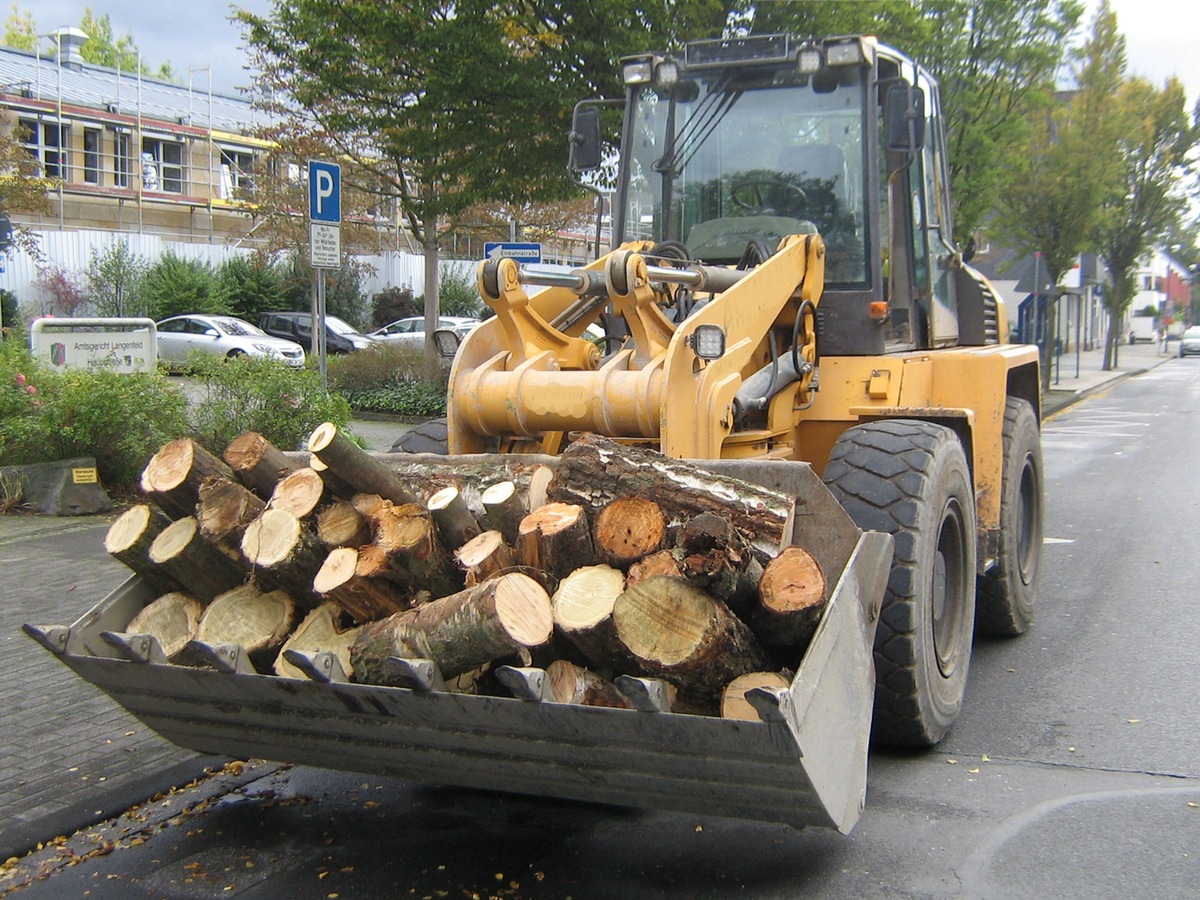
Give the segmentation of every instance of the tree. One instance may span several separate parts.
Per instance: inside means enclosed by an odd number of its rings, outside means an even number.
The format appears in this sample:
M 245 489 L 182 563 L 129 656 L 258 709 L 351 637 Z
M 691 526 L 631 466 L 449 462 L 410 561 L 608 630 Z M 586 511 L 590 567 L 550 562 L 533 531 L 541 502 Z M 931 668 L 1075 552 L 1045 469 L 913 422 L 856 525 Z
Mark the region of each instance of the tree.
M 1076 78 L 1078 89 L 1061 94 L 1054 103 L 1032 118 L 1032 136 L 1024 155 L 1014 160 L 1014 173 L 1000 199 L 1000 225 L 1021 249 L 1029 253 L 1040 252 L 1051 290 L 1042 354 L 1042 389 L 1048 390 L 1052 357 L 1057 339 L 1055 306 L 1058 282 L 1088 244 L 1104 202 L 1110 196 L 1119 165 L 1118 126 L 1112 99 L 1122 82 L 1125 66 L 1124 39 L 1116 29 L 1116 18 L 1105 0 L 1094 18 L 1092 32 L 1082 50 Z
M 669 41 L 680 27 L 705 36 L 719 34 L 726 14 L 723 5 L 711 2 L 644 5 L 627 0 L 585 4 L 459 2 L 427 0 L 405 4 L 378 4 L 364 0 L 294 0 L 266 17 L 237 13 L 264 77 L 257 81 L 262 96 L 283 101 L 267 107 L 287 118 L 283 130 L 295 137 L 317 135 L 343 160 L 343 184 L 366 195 L 396 200 L 403 220 L 425 252 L 426 333 L 433 332 L 437 316 L 439 250 L 470 209 L 485 201 L 520 204 L 565 198 L 576 193 L 564 166 L 570 111 L 575 101 L 598 93 L 614 97 L 619 92 L 617 56 L 654 43 L 655 34 Z M 435 374 L 440 366 L 432 341 L 426 343 L 426 365 Z
M 79 52 L 86 62 L 120 69 L 126 72 L 140 72 L 144 75 L 170 81 L 174 76 L 171 64 L 166 60 L 154 70 L 144 62 L 130 31 L 126 30 L 121 36 L 116 37 L 108 14 L 97 16 L 91 8 L 85 8 L 79 27 L 89 38 Z
M 1096 241 L 1112 277 L 1112 287 L 1103 300 L 1110 315 L 1103 369 L 1112 369 L 1121 325 L 1136 292 L 1135 275 L 1138 262 L 1181 216 L 1189 200 L 1181 189 L 1185 166 L 1200 137 L 1200 107 L 1189 116 L 1184 86 L 1173 77 L 1160 89 L 1138 77 L 1123 84 L 1115 100 L 1121 121 L 1118 143 L 1121 151 L 1119 177 L 1096 229 Z
M 4 45 L 18 49 L 32 51 L 37 48 L 38 32 L 36 23 L 29 12 L 20 10 L 15 2 L 5 23 Z
M 144 299 L 148 315 L 156 319 L 177 315 L 203 313 L 222 314 L 227 312 L 225 297 L 215 273 L 209 263 L 182 258 L 169 251 L 147 270 L 141 281 L 140 296 Z
M 133 252 L 127 240 L 117 239 L 101 250 L 92 248 L 84 277 L 97 315 L 122 317 L 129 316 L 146 316 L 149 312 L 139 292 L 140 283 L 148 268 L 147 261 Z

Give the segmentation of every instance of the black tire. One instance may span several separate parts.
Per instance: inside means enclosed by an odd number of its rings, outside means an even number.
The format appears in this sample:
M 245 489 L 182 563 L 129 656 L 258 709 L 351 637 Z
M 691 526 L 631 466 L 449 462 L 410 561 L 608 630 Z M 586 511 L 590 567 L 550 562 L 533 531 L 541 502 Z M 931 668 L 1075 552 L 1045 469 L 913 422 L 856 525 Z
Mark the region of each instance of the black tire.
M 448 453 L 448 426 L 446 417 L 424 421 L 418 424 L 398 438 L 391 447 L 392 453 L 432 453 L 444 455 Z
M 976 521 L 972 485 L 964 451 L 953 430 L 920 420 L 891 420 L 864 424 L 847 430 L 836 443 L 823 478 L 854 521 L 863 529 L 891 533 L 895 539 L 894 557 L 875 640 L 876 687 L 872 742 L 895 746 L 931 746 L 940 741 L 958 716 L 966 686 L 975 617 L 976 569 Z
M 1043 468 L 1039 425 L 1031 403 L 1010 397 L 1006 404 L 1003 432 L 1003 473 L 1001 491 L 1000 532 L 996 564 L 978 578 L 976 634 L 997 637 L 1012 637 L 1023 633 L 1030 625 L 1035 615 L 1044 533 Z

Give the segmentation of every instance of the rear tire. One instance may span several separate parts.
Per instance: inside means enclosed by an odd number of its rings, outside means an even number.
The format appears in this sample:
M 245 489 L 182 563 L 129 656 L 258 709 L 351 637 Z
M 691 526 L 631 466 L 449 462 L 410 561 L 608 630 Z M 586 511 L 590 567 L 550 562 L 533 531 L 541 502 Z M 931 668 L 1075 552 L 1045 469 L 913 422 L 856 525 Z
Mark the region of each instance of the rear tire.
M 448 423 L 445 417 L 421 422 L 399 437 L 392 445 L 391 453 L 431 453 L 443 455 L 448 454 Z
M 1010 397 L 1006 404 L 1003 432 L 1003 470 L 997 563 L 979 578 L 976 626 L 977 634 L 998 637 L 1014 637 L 1028 629 L 1035 615 L 1044 530 L 1043 469 L 1039 426 L 1031 403 Z
M 895 746 L 932 746 L 942 739 L 957 717 L 965 691 L 974 628 L 976 580 L 976 518 L 970 474 L 962 446 L 953 430 L 920 420 L 892 420 L 864 424 L 847 430 L 836 443 L 823 478 L 859 528 L 893 534 L 896 548 L 875 640 L 876 687 L 872 741 Z

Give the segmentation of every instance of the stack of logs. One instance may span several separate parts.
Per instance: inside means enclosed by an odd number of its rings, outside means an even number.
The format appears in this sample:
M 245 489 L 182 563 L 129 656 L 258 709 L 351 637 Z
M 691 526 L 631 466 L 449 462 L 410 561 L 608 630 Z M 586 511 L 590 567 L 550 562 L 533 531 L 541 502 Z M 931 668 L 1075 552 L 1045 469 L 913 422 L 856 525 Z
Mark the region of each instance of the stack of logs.
M 327 422 L 311 434 L 307 466 L 252 431 L 238 437 L 219 459 L 186 437 L 165 445 L 147 465 L 140 483 L 146 501 L 130 508 L 109 528 L 106 549 L 149 582 L 158 595 L 110 642 L 131 656 L 152 652 L 155 661 L 281 676 L 524 696 L 534 693 L 560 702 L 621 707 L 652 705 L 681 712 L 758 719 L 743 696 L 751 687 L 787 687 L 828 600 L 826 578 L 809 552 L 789 545 L 794 502 L 777 493 L 594 435 L 575 440 L 551 466 L 459 458 L 375 457 Z

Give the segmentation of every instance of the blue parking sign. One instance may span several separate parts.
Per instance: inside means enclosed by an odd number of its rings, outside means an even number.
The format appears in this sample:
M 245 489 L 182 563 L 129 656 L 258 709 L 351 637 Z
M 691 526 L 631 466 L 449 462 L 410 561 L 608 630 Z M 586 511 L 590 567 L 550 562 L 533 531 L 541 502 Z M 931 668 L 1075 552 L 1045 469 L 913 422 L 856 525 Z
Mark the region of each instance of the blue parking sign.
M 340 165 L 333 163 L 314 161 L 309 161 L 308 166 L 309 208 L 309 217 L 311 221 L 338 224 L 341 220 L 340 197 Z

